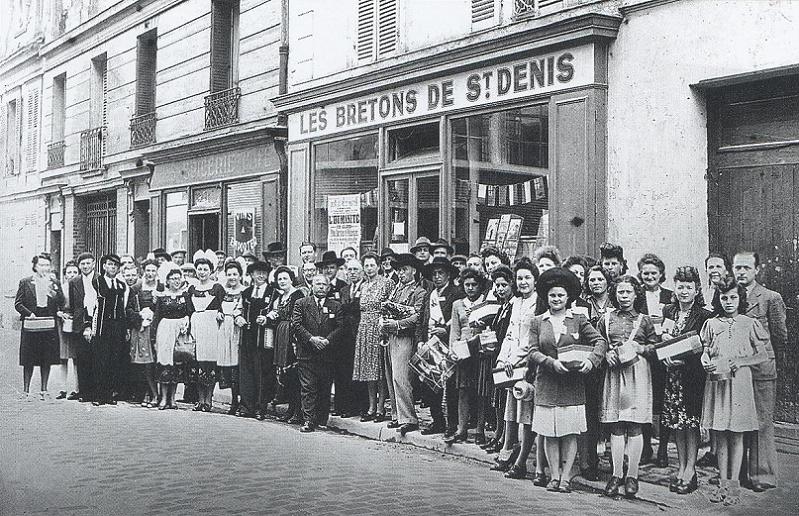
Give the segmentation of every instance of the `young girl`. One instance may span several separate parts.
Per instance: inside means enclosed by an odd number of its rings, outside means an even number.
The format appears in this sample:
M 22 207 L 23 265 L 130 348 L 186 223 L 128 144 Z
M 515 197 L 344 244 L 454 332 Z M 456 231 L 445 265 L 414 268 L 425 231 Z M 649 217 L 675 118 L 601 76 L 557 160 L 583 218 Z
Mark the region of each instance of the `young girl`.
M 725 277 L 717 286 L 713 301 L 716 316 L 706 322 L 701 330 L 701 338 L 704 344 L 702 363 L 708 375 L 705 385 L 701 423 L 701 427 L 709 429 L 715 440 L 720 477 L 719 488 L 709 497 L 710 501 L 728 506 L 737 504 L 740 500 L 740 484 L 737 478 L 742 464 L 744 432 L 758 430 L 758 422 L 750 367 L 766 360 L 765 344 L 769 338 L 769 334 L 758 321 L 740 314 L 746 307 L 746 289 L 738 285 L 732 277 Z
M 644 292 L 637 279 L 629 275 L 622 275 L 615 280 L 611 288 L 610 299 L 616 309 L 608 313 L 599 321 L 598 329 L 607 339 L 610 347 L 606 355 L 608 366 L 605 374 L 604 389 L 600 419 L 602 423 L 611 425 L 611 452 L 613 473 L 605 488 L 604 495 L 614 497 L 619 494 L 619 488 L 623 485 L 626 498 L 634 498 L 638 491 L 638 470 L 644 443 L 641 426 L 652 423 L 652 400 L 653 392 L 650 368 L 646 358 L 654 352 L 654 344 L 660 340 L 649 317 L 641 313 L 646 300 Z M 628 458 L 627 478 L 623 480 L 623 466 L 625 453 Z

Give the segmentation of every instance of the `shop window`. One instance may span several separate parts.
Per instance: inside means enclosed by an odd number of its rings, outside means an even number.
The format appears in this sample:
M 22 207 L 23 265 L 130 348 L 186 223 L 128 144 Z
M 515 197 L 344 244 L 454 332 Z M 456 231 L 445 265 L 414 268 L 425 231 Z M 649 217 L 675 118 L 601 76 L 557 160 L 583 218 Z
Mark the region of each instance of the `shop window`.
M 388 142 L 388 162 L 394 162 L 412 159 L 417 160 L 425 158 L 437 158 L 439 154 L 439 127 L 438 123 L 426 124 L 403 128 L 389 131 Z
M 456 244 L 468 245 L 472 251 L 488 245 L 496 245 L 504 249 L 512 257 L 528 254 L 535 248 L 546 243 L 549 230 L 548 209 L 549 205 L 548 180 L 548 107 L 541 105 L 490 113 L 451 120 L 451 134 L 455 200 L 454 215 Z
M 166 250 L 170 252 L 176 249 L 187 249 L 188 245 L 187 239 L 188 235 L 187 217 L 188 213 L 188 196 L 186 190 L 178 192 L 170 192 L 165 195 L 165 212 L 166 226 L 165 230 Z
M 361 252 L 374 248 L 377 227 L 378 205 L 377 189 L 378 185 L 378 139 L 376 134 L 320 144 L 314 146 L 314 187 L 313 208 L 315 224 L 314 240 L 322 251 L 332 249 L 337 251 L 355 243 Z M 329 206 L 336 206 L 337 213 L 344 213 L 346 218 L 334 219 L 334 228 L 329 225 Z M 345 220 L 351 221 L 356 227 L 346 228 Z M 335 218 L 340 215 L 332 214 Z
M 799 94 L 791 94 L 767 99 L 746 100 L 733 102 L 723 105 L 720 111 L 721 137 L 721 146 L 730 146 L 754 144 L 773 143 L 799 140 Z

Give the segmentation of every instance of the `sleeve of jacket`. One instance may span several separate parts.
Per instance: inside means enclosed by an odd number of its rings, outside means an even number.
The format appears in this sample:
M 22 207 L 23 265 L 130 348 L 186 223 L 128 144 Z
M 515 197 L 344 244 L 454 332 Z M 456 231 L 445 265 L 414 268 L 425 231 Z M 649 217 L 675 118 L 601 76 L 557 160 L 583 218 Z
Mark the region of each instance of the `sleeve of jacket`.
M 773 347 L 781 347 L 787 343 L 786 306 L 780 294 L 775 292 L 769 299 L 767 313 L 769 328 L 771 335 Z
M 421 314 L 416 329 L 416 335 L 415 340 L 417 343 L 422 342 L 426 342 L 428 339 L 428 330 L 430 313 L 429 312 L 429 306 L 430 292 L 425 295 Z
M 546 364 L 551 366 L 552 359 L 540 350 L 540 329 L 542 321 L 540 317 L 534 317 L 531 323 L 529 334 L 529 363 L 532 365 L 536 364 L 541 365 Z
M 142 318 L 138 310 L 140 307 L 138 301 L 138 297 L 141 291 L 139 287 L 131 287 L 126 308 L 126 317 L 129 328 L 136 328 L 141 324 Z
M 461 333 L 460 318 L 459 313 L 463 305 L 460 300 L 456 300 L 453 304 L 452 309 L 450 323 L 450 328 L 448 341 L 448 345 L 451 347 L 453 343 L 459 340 Z
M 331 330 L 327 337 L 331 345 L 337 345 L 347 336 L 347 332 L 346 311 L 343 304 L 339 303 L 339 304 L 335 311 L 334 321 L 336 322 L 335 328 Z
M 585 344 L 593 348 L 591 353 L 588 358 L 595 368 L 599 367 L 608 350 L 608 344 L 606 340 L 598 330 L 591 325 L 590 321 L 586 318 L 581 317 L 579 324 L 581 338 Z
M 33 315 L 33 314 L 29 308 L 25 306 L 24 301 L 26 287 L 25 282 L 29 280 L 25 279 L 20 280 L 17 292 L 15 298 L 15 310 L 24 318 Z
M 423 309 L 426 292 L 421 286 L 418 286 L 414 291 L 410 300 L 414 309 L 414 313 L 408 317 L 397 320 L 398 329 L 401 330 L 413 327 L 417 324 L 421 316 L 422 309 Z
M 312 336 L 310 332 L 303 326 L 303 310 L 306 298 L 295 303 L 292 313 L 291 320 L 291 327 L 297 340 L 298 344 L 307 344 L 310 340 Z

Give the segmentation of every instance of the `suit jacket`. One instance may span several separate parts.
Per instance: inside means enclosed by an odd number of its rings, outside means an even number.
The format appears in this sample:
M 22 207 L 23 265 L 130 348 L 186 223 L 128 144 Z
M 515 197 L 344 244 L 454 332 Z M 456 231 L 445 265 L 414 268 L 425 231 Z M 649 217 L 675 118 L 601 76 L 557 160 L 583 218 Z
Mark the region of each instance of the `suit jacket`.
M 330 283 L 330 287 L 328 291 L 328 298 L 334 299 L 341 302 L 341 292 L 350 284 L 338 278 L 334 278 Z M 310 296 L 313 296 L 312 290 Z
M 109 286 L 105 276 L 95 276 L 92 280 L 92 284 L 98 293 L 98 302 L 96 328 L 96 336 L 102 333 L 105 321 L 113 320 L 127 323 L 127 316 L 126 309 L 128 302 L 130 289 L 127 286 L 125 282 L 116 278 L 112 279 L 112 286 Z
M 447 324 L 446 329 L 446 335 L 440 339 L 446 344 L 449 342 L 449 334 L 450 336 L 452 310 L 454 302 L 459 299 L 466 297 L 462 289 L 458 287 L 450 280 L 439 294 L 439 304 L 444 318 Z M 429 302 L 432 291 L 430 291 L 425 296 L 422 314 L 416 329 L 416 342 L 426 342 L 429 338 L 429 330 L 430 308 Z
M 357 334 L 360 321 L 361 312 L 360 307 L 360 300 L 361 290 L 364 284 L 362 280 L 358 286 L 357 292 L 353 293 L 353 290 L 356 285 L 347 285 L 341 289 L 340 294 L 341 309 L 343 321 L 346 333 L 346 343 L 354 346 L 354 341 Z
M 661 286 L 659 293 L 659 303 L 665 306 L 672 303 L 673 291 L 665 288 Z M 649 314 L 648 311 L 648 306 L 645 300 L 642 306 L 641 313 L 648 315 L 661 316 L 661 313 Z
M 585 345 L 594 348 L 588 358 L 596 369 L 600 365 L 608 348 L 607 342 L 591 324 L 588 317 L 582 314 L 573 314 L 569 309 L 564 320 L 565 331 L 556 342 L 549 311 L 532 319 L 529 335 L 531 352 L 529 361 L 538 366 L 535 381 L 535 404 L 543 406 L 569 406 L 585 404 L 585 391 L 582 373 L 572 372 L 564 374 L 556 373 L 552 367 L 554 360 L 558 359 L 558 349 L 570 345 Z
M 81 273 L 69 280 L 68 305 L 69 309 L 67 311 L 72 315 L 73 321 L 73 333 L 81 334 L 86 327 L 91 325 L 91 314 L 86 313 L 84 302 L 85 294 L 83 280 L 83 274 Z M 94 281 L 97 277 L 97 273 L 94 273 L 92 280 L 94 285 Z
M 747 297 L 748 307 L 744 315 L 757 319 L 765 329 L 769 332 L 770 340 L 765 346 L 769 361 L 762 362 L 750 368 L 754 380 L 772 380 L 777 378 L 776 364 L 774 346 L 778 346 L 784 349 L 787 342 L 786 311 L 786 306 L 780 294 L 765 287 L 756 282 Z
M 37 303 L 36 290 L 33 276 L 20 280 L 15 299 L 15 309 L 23 319 L 32 315 L 45 316 L 55 316 L 57 312 L 64 306 L 64 296 L 60 284 L 53 277 L 51 281 L 52 295 L 48 296 L 46 309 L 37 307 Z
M 276 290 L 273 285 L 267 283 L 261 296 L 254 298 L 255 284 L 251 285 L 242 292 L 242 315 L 249 324 L 242 329 L 242 335 L 241 346 L 250 349 L 263 349 L 265 346 L 265 326 L 258 325 L 255 321 L 259 315 L 265 315 L 269 310 L 276 295 Z
M 297 360 L 312 360 L 324 362 L 333 362 L 336 353 L 336 349 L 340 344 L 345 332 L 340 302 L 333 299 L 327 298 L 323 301 L 322 310 L 318 309 L 315 296 L 308 296 L 297 301 L 292 312 L 291 323 L 297 343 Z M 320 351 L 310 343 L 310 339 L 315 336 L 327 338 L 331 343 Z

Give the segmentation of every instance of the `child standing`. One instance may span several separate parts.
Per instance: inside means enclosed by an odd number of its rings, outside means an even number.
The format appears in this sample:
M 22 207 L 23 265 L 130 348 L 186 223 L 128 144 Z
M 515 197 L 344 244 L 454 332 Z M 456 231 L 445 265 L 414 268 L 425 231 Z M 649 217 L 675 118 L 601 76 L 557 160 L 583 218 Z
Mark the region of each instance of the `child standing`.
M 710 501 L 728 506 L 737 504 L 740 500 L 740 484 L 737 478 L 742 462 L 744 432 L 758 430 L 758 422 L 750 367 L 766 360 L 765 344 L 769 339 L 769 334 L 757 320 L 741 315 L 746 306 L 746 289 L 738 285 L 732 277 L 727 277 L 719 283 L 712 302 L 716 316 L 706 321 L 701 332 L 701 338 L 704 344 L 702 363 L 708 374 L 704 392 L 701 427 L 709 429 L 716 443 L 720 480 L 719 487 L 710 497 Z

